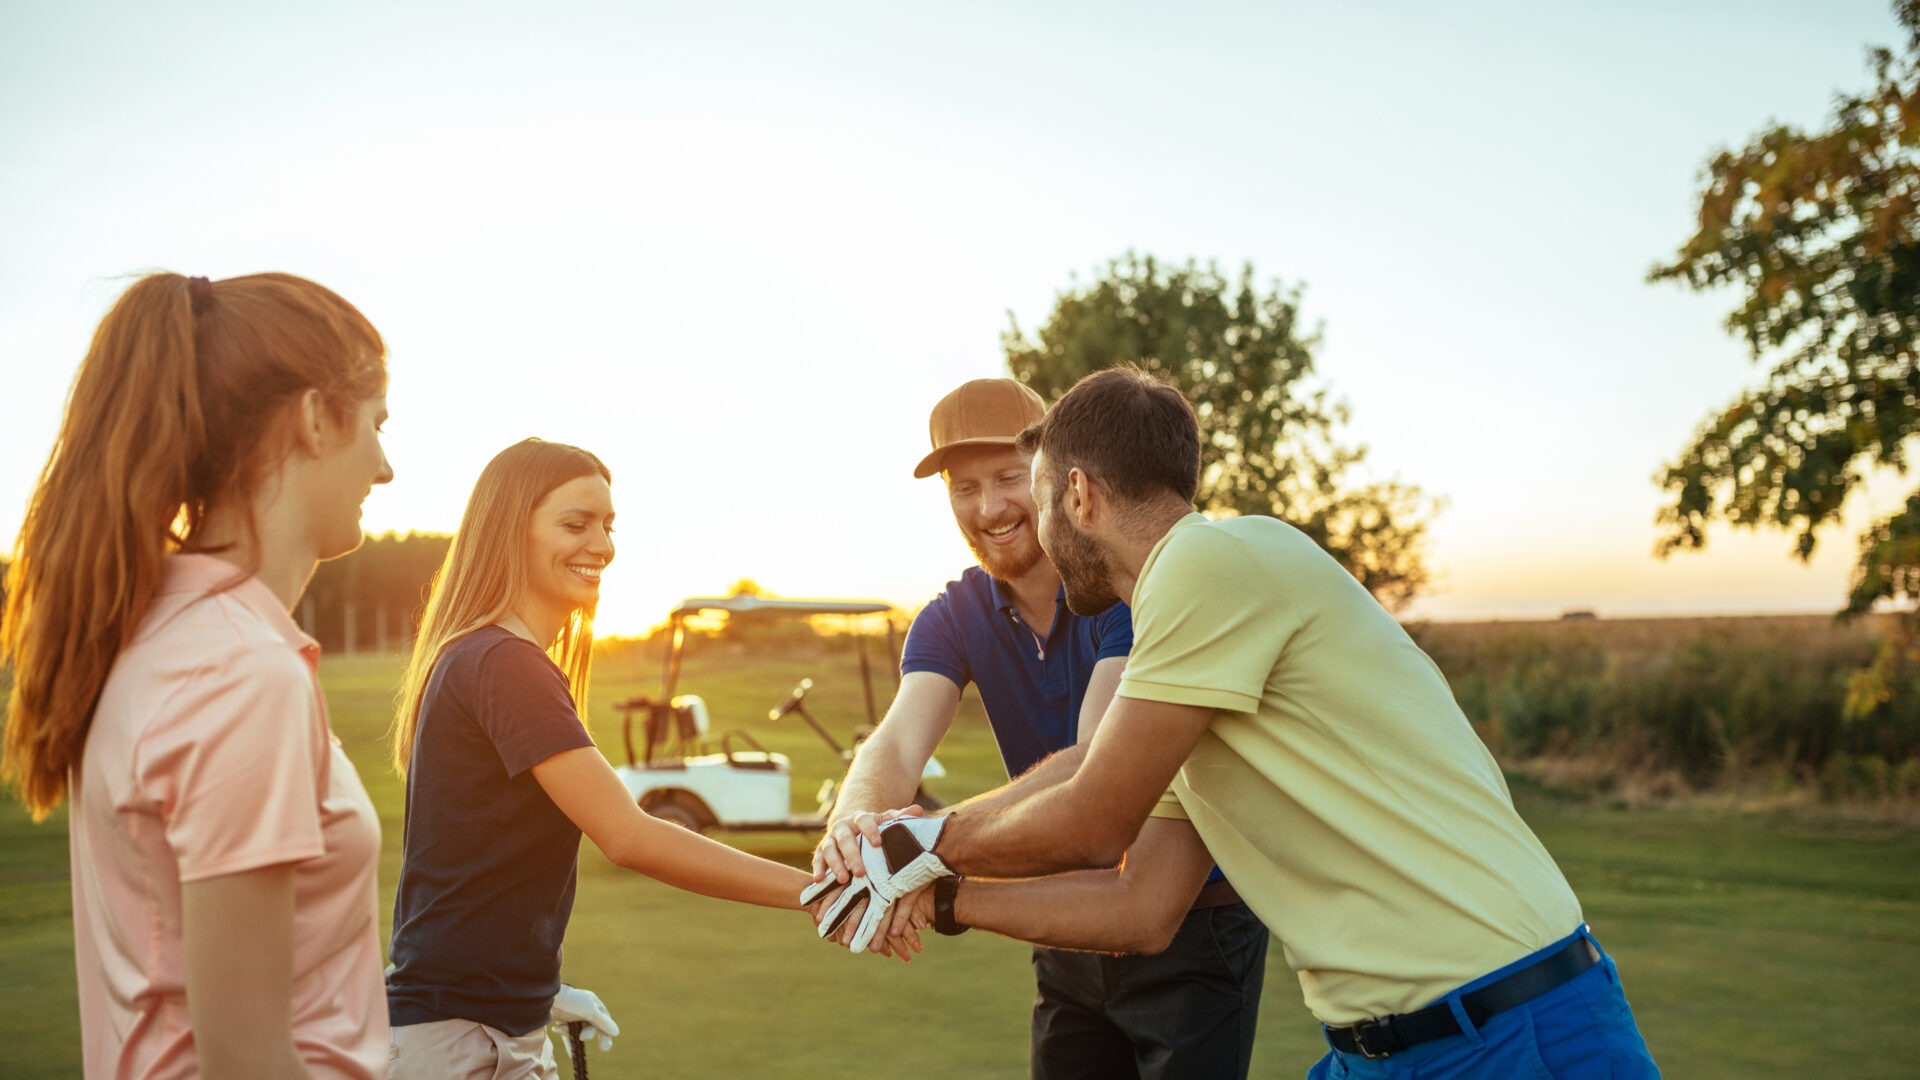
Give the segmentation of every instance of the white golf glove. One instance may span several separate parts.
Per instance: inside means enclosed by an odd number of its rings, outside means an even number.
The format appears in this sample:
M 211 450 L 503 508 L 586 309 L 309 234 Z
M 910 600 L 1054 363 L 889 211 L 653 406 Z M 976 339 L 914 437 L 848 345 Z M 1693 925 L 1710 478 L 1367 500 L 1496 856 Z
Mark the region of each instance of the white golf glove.
M 566 1024 L 579 1020 L 586 1025 L 580 1034 L 583 1046 L 597 1037 L 602 1052 L 610 1051 L 613 1037 L 620 1035 L 620 1030 L 599 998 L 592 992 L 562 983 L 554 999 L 551 1012 L 551 1022 L 560 1027 L 562 1045 L 571 1056 L 570 1040 L 566 1036 Z
M 947 816 L 928 818 L 911 817 L 892 820 L 881 828 L 881 844 L 877 847 L 862 839 L 859 847 L 866 875 L 855 877 L 842 888 L 832 877 L 808 886 L 800 896 L 801 904 L 810 904 L 835 888 L 843 889 L 823 911 L 817 930 L 821 938 L 834 934 L 852 913 L 854 907 L 864 899 L 865 908 L 848 949 L 862 952 L 885 924 L 887 912 L 893 903 L 940 877 L 954 874 L 932 850 L 948 820 Z

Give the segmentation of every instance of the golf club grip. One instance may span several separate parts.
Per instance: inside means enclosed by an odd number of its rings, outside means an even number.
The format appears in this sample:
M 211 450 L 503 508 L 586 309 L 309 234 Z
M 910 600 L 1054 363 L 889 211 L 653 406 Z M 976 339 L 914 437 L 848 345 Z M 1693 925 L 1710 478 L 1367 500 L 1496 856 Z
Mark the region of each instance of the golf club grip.
M 588 1068 L 584 1043 L 581 1037 L 581 1031 L 584 1026 L 584 1021 L 569 1021 L 566 1027 L 574 1080 L 588 1080 Z

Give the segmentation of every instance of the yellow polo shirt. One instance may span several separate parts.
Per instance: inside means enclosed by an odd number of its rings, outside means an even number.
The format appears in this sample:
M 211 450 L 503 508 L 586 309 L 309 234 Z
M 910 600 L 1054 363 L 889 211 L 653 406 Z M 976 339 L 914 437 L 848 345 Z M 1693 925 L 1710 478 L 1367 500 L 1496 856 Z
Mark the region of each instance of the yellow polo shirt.
M 1551 857 L 1516 812 L 1499 768 L 1458 707 L 1441 672 L 1382 607 L 1305 534 L 1273 518 L 1245 517 L 1212 522 L 1193 513 L 1176 524 L 1147 557 L 1132 599 L 1135 644 L 1117 694 L 1124 697 L 1213 708 L 1215 715 L 1154 815 L 1189 818 L 1228 878 L 1279 940 L 1314 1015 L 1331 1026 L 1418 1009 L 1450 990 L 1567 936 L 1583 921 L 1577 900 Z

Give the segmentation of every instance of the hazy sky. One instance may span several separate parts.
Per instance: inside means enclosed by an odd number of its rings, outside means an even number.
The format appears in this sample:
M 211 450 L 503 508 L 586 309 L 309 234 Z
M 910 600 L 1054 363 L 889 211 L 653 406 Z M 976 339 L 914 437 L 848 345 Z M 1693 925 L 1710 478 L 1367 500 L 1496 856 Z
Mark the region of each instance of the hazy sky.
M 651 5 L 5 3 L 0 16 L 0 539 L 11 540 L 92 327 L 132 273 L 154 267 L 219 277 L 275 268 L 332 286 L 372 317 L 390 344 L 393 483 L 368 501 L 370 529 L 451 529 L 485 460 L 526 434 L 582 444 L 611 464 L 621 516 L 620 555 L 604 582 L 602 630 L 642 630 L 680 596 L 713 592 L 746 575 L 785 595 L 874 595 L 917 607 L 969 562 L 937 480 L 912 481 L 932 403 L 962 380 L 1005 373 L 998 339 L 1010 310 L 1031 329 L 1060 289 L 1128 248 L 1306 283 L 1305 313 L 1325 323 L 1320 375 L 1354 410 L 1349 436 L 1371 444 L 1374 467 L 1451 500 L 1432 532 L 1440 589 L 1414 610 L 1432 617 L 1825 610 L 1841 602 L 1854 546 L 1850 530 L 1829 531 L 1811 568 L 1790 562 L 1786 535 L 1715 535 L 1709 554 L 1654 561 L 1655 471 L 1757 371 L 1719 324 L 1735 298 L 1643 283 L 1689 234 L 1701 163 L 1773 119 L 1819 125 L 1836 89 L 1864 86 L 1863 46 L 1898 41 L 1881 0 L 1819 3 Z M 1855 527 L 1903 494 L 1897 479 L 1851 510 Z

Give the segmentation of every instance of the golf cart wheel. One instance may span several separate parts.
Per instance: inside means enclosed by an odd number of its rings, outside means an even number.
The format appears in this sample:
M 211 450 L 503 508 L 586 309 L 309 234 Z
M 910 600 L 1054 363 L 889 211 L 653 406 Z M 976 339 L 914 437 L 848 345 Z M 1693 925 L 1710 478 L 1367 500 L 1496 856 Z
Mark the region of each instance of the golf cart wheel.
M 668 800 L 659 803 L 647 809 L 648 813 L 658 819 L 696 833 L 703 832 L 705 823 L 697 811 L 680 802 Z

